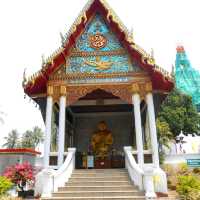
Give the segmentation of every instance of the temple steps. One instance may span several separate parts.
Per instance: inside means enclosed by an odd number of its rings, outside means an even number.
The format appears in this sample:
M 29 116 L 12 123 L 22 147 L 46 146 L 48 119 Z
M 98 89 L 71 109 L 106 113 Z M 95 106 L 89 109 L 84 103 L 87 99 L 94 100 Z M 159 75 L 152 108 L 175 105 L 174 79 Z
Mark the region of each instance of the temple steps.
M 42 199 L 49 200 L 112 200 L 110 199 L 119 200 L 145 200 L 145 197 L 139 196 L 119 196 L 117 197 L 58 197 L 44 198 Z
M 112 200 L 110 199 L 119 200 L 145 200 L 144 192 L 140 192 L 137 187 L 133 185 L 129 179 L 128 172 L 124 169 L 92 169 L 90 170 L 74 170 L 74 171 L 71 177 L 64 187 L 60 187 L 57 192 L 54 192 L 50 198 L 42 198 L 42 200 L 99 200 Z
M 70 181 L 73 182 L 79 181 L 84 182 L 88 182 L 103 181 L 129 181 L 129 178 L 126 176 L 111 176 L 113 177 L 107 176 L 103 176 L 102 174 L 102 176 L 86 177 L 74 177 L 70 178 Z
M 103 191 L 105 190 L 99 191 L 87 191 L 81 190 L 83 191 L 75 191 L 67 192 L 69 191 L 58 192 L 53 194 L 53 197 L 71 197 L 69 196 L 78 197 L 86 197 L 91 196 L 92 198 L 92 196 L 96 197 L 96 196 L 100 197 L 104 197 L 104 196 L 108 197 L 115 196 L 131 196 L 135 195 L 138 196 L 143 195 L 143 193 L 136 190 L 135 191 L 133 190 L 117 191 Z
M 72 186 L 111 186 L 109 185 L 116 186 L 120 185 L 123 186 L 121 185 L 125 186 L 129 186 L 131 184 L 130 181 L 86 181 L 82 182 L 76 181 L 73 181 L 66 183 L 66 186 L 69 186 L 67 185 Z
M 135 186 L 123 186 L 119 185 L 121 186 L 69 186 L 61 187 L 57 190 L 60 191 L 82 191 L 82 190 L 86 191 L 86 189 L 89 191 L 124 191 L 136 188 Z

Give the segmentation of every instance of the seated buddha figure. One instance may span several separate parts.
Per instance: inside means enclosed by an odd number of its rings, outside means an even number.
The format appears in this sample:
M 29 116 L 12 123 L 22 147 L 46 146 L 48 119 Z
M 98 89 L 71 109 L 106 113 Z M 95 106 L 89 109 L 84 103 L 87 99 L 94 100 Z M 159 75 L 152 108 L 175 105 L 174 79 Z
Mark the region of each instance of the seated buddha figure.
M 108 156 L 110 146 L 113 144 L 113 138 L 111 133 L 107 128 L 107 126 L 105 122 L 103 121 L 98 124 L 98 129 L 93 135 L 91 141 L 92 151 L 93 149 L 94 155 L 98 158 L 99 158 L 103 159 Z

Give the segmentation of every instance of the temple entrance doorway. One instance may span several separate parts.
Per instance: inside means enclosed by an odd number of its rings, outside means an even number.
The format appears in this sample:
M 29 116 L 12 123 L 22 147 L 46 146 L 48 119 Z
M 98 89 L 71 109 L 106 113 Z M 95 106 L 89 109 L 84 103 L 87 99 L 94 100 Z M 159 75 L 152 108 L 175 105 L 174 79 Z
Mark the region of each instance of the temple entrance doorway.
M 133 146 L 135 142 L 134 135 L 134 121 L 133 106 L 124 101 L 117 97 L 103 90 L 98 89 L 85 96 L 69 107 L 70 110 L 74 117 L 73 134 L 73 138 L 72 145 L 77 149 L 76 156 L 76 168 L 124 168 L 125 166 L 123 146 Z

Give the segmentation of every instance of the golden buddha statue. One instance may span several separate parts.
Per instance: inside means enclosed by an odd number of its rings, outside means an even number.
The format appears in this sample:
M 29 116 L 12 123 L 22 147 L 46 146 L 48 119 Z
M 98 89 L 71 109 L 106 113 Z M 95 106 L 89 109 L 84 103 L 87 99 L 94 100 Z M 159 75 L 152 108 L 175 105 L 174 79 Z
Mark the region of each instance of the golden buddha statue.
M 110 147 L 113 143 L 113 138 L 111 133 L 107 128 L 107 126 L 105 122 L 103 121 L 98 124 L 98 130 L 94 133 L 92 137 L 91 142 L 92 149 L 96 157 L 101 157 L 99 158 L 103 159 L 108 156 L 109 149 Z

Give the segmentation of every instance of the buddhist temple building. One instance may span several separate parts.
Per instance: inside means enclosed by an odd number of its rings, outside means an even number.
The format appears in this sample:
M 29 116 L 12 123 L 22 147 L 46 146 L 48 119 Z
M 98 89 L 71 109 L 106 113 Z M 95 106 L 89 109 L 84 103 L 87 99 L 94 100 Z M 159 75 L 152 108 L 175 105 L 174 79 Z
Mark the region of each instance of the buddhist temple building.
M 46 60 L 40 70 L 29 78 L 24 77 L 23 84 L 25 94 L 32 98 L 39 106 L 46 125 L 44 148 L 44 172 L 50 168 L 58 169 L 63 176 L 69 170 L 68 174 L 72 173 L 67 166 L 70 166 L 70 158 L 75 160 L 75 168 L 123 168 L 128 166 L 132 166 L 129 171 L 135 169 L 136 176 L 133 176 L 134 182 L 141 190 L 145 190 L 147 196 L 154 194 L 154 190 L 166 192 L 166 178 L 164 173 L 159 166 L 159 160 L 158 147 L 155 118 L 159 110 L 160 105 L 167 95 L 174 88 L 174 83 L 169 73 L 156 65 L 154 57 L 146 52 L 136 44 L 131 33 L 127 29 L 107 3 L 103 0 L 90 0 L 87 4 L 72 26 L 67 34 L 62 36 L 62 42 L 61 47 Z M 160 189 L 153 188 L 152 181 L 155 174 L 161 177 Z M 85 159 L 89 154 L 94 159 L 86 164 Z M 61 179 L 59 179 L 57 186 L 62 186 Z M 55 175 L 54 181 L 56 189 L 56 179 L 57 175 Z M 51 192 L 46 191 L 46 196 Z M 146 166 L 151 166 L 148 170 Z

